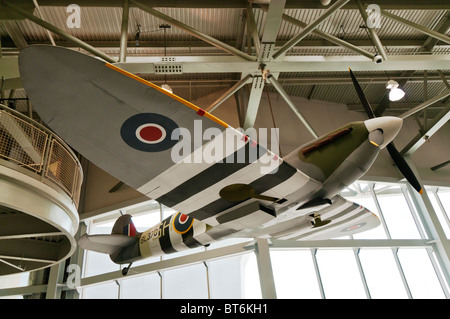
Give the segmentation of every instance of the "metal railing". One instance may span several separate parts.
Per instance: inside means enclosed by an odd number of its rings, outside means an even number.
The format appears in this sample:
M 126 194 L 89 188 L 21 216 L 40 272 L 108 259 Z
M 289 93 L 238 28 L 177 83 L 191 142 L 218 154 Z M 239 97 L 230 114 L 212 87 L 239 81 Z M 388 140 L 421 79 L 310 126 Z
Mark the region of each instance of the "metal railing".
M 47 128 L 35 121 L 24 115 L 1 104 L 0 105 L 0 158 L 32 171 L 43 179 L 49 180 L 59 186 L 72 200 L 77 208 L 79 203 L 80 192 L 83 176 L 81 165 L 78 159 L 68 145 Z

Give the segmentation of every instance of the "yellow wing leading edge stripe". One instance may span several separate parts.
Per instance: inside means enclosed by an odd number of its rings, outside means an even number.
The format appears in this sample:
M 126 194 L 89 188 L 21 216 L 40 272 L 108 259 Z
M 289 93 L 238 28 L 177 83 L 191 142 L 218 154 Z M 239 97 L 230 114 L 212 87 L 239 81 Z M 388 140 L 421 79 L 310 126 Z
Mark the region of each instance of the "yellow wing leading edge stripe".
M 153 88 L 170 97 L 185 105 L 190 108 L 196 112 L 201 116 L 204 116 L 210 119 L 216 123 L 228 129 L 229 125 L 211 114 L 195 105 L 188 101 L 174 94 L 169 92 L 158 86 L 133 74 L 118 67 L 114 65 L 109 63 L 104 63 L 107 67 L 142 83 Z

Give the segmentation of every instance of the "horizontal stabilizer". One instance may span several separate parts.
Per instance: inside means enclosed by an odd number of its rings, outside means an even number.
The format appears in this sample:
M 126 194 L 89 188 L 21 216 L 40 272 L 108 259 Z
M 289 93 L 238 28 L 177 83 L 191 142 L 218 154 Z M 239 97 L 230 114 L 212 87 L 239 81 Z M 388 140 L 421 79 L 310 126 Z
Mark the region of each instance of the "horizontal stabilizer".
M 110 254 L 110 255 L 116 252 L 122 248 L 130 245 L 138 241 L 138 237 L 131 237 L 124 235 L 115 234 L 107 235 L 89 235 L 85 234 L 79 239 L 78 244 L 81 248 L 102 253 Z

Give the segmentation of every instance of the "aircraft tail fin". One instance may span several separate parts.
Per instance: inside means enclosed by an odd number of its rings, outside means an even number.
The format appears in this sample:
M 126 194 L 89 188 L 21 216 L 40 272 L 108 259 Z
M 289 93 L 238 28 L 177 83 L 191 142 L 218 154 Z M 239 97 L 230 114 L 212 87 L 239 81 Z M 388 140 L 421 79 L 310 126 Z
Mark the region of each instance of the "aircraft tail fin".
M 111 235 L 104 234 L 92 235 L 85 234 L 79 239 L 78 243 L 81 248 L 111 255 L 118 253 L 121 249 L 131 245 L 137 242 L 140 234 L 133 223 L 130 215 L 126 214 L 118 218 L 113 226 Z
M 132 223 L 131 215 L 127 214 L 125 214 L 117 219 L 112 229 L 111 235 L 112 234 L 116 234 L 125 235 L 130 237 L 134 237 L 138 233 L 135 226 L 133 222 Z

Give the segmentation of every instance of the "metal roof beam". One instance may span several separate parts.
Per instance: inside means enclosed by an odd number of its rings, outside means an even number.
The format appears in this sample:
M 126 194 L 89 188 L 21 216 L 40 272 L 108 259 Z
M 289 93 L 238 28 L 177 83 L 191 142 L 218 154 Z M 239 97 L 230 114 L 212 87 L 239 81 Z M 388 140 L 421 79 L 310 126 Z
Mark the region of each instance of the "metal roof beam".
M 352 44 L 348 42 L 334 36 L 328 34 L 320 30 L 315 29 L 311 32 L 334 44 L 344 47 L 364 56 L 365 56 L 371 59 L 373 58 L 373 54 L 362 49 L 358 47 L 358 44 Z M 283 20 L 306 29 L 307 24 L 290 16 L 283 14 Z M 307 45 L 312 41 L 302 41 L 295 46 L 303 45 Z
M 439 21 L 438 25 L 435 31 L 441 34 L 446 34 L 448 29 L 450 28 L 450 11 L 446 11 L 444 17 L 441 21 Z M 422 45 L 423 50 L 428 52 L 432 52 L 433 46 L 434 48 L 439 41 L 439 40 L 435 38 L 430 36 Z
M 34 5 L 39 18 L 42 18 L 40 19 L 45 20 L 43 15 L 40 9 L 40 7 L 37 1 L 38 0 L 33 0 Z M 46 32 L 52 45 L 54 46 L 56 45 L 53 37 L 50 31 L 48 30 L 46 30 Z
M 404 113 L 399 116 L 400 118 L 404 119 L 424 109 L 433 104 L 446 97 L 450 95 L 450 89 L 447 89 L 430 99 L 422 103 L 410 110 Z
M 20 50 L 27 46 L 28 44 L 16 22 L 17 21 L 6 21 L 8 20 L 0 22 L 0 24 L 2 24 L 4 28 L 10 36 L 14 43 L 16 47 Z
M 388 94 L 386 90 L 381 99 L 378 106 L 375 110 L 375 116 L 381 116 L 386 109 L 390 105 L 391 101 L 390 102 Z M 438 41 L 432 37 L 428 37 L 422 44 L 420 51 L 432 52 L 431 51 Z M 416 71 L 412 70 L 402 72 L 402 74 L 405 78 L 398 81 L 400 89 L 402 89 L 406 83 L 410 80 L 409 77 Z M 444 17 L 438 24 L 437 28 L 439 32 L 446 32 L 448 25 L 448 21 L 449 21 L 448 17 Z M 426 80 L 424 85 L 426 88 Z M 445 85 L 445 79 L 444 82 Z M 425 122 L 426 125 L 426 119 Z M 447 13 L 448 15 L 448 10 Z
M 450 120 L 450 105 L 446 105 L 448 106 L 438 114 L 426 131 L 417 135 L 414 139 L 409 142 L 401 152 L 401 154 L 405 156 L 413 154 L 420 147 L 434 134 L 444 125 Z M 448 92 L 450 95 L 450 90 Z
M 248 74 L 236 83 L 220 97 L 208 107 L 205 110 L 211 113 L 213 111 L 221 104 L 231 96 L 234 94 L 247 83 L 253 77 L 249 74 Z
M 244 122 L 243 128 L 246 129 L 254 127 L 262 95 L 265 85 L 265 63 L 269 61 L 271 57 L 280 25 L 281 25 L 283 11 L 285 6 L 285 0 L 271 0 L 266 17 L 261 43 L 261 49 L 258 56 L 258 65 L 248 72 L 242 71 L 242 74 L 251 73 L 255 74 L 259 73 L 258 76 L 254 76 L 249 96 Z
M 283 77 L 282 80 L 284 86 L 313 85 L 347 85 L 352 84 L 351 80 L 346 74 L 345 76 L 315 77 L 307 77 L 295 78 Z M 357 81 L 361 84 L 386 84 L 387 78 L 385 74 L 381 74 L 374 76 L 359 76 Z M 408 76 L 408 82 L 423 82 L 423 76 L 418 75 Z M 441 76 L 436 75 L 434 76 L 428 76 L 428 82 L 442 82 Z M 405 77 L 399 76 L 395 76 L 395 80 L 399 80 L 407 77 Z M 374 104 L 371 106 L 374 107 Z
M 166 15 L 161 12 L 154 9 L 153 8 L 135 0 L 131 0 L 129 1 L 140 9 L 154 16 L 171 24 L 200 39 L 211 44 L 212 45 L 229 53 L 248 61 L 255 61 L 256 57 L 251 56 L 229 45 L 218 40 L 195 29 L 171 17 Z
M 247 3 L 247 13 L 246 17 L 247 27 L 250 32 L 253 43 L 255 48 L 256 56 L 259 56 L 260 54 L 261 47 L 261 43 L 257 29 L 253 12 L 253 8 L 251 4 L 252 3 Z M 249 43 L 248 46 L 251 47 L 251 43 Z
M 328 18 L 335 12 L 344 6 L 349 0 L 338 0 L 324 13 L 318 18 L 310 24 L 303 29 L 300 33 L 295 36 L 290 40 L 273 55 L 273 59 L 276 60 L 285 54 L 289 50 L 294 47 L 294 46 L 308 35 L 318 27 Z
M 387 54 L 380 39 L 379 39 L 378 35 L 374 29 L 375 28 L 368 27 L 367 29 L 370 35 L 372 41 L 378 52 L 382 57 L 384 61 L 388 60 Z M 362 4 L 360 0 L 356 0 L 357 5 L 365 24 L 367 24 L 367 22 L 369 18 L 367 13 Z
M 106 54 L 98 50 L 90 45 L 79 39 L 64 31 L 41 19 L 23 9 L 18 6 L 11 3 L 3 0 L 2 4 L 12 10 L 18 13 L 33 22 L 54 33 L 72 42 L 76 45 L 97 56 L 100 57 L 106 61 L 112 63 L 116 61 Z
M 348 49 L 365 56 L 372 60 L 374 54 L 361 48 L 373 48 L 372 42 L 367 39 L 358 39 L 354 40 L 350 43 L 316 29 L 312 33 L 324 38 L 322 39 L 305 39 L 296 44 L 295 48 L 314 49 L 326 49 L 324 50 L 336 49 L 338 45 Z M 424 41 L 420 39 L 383 39 L 383 44 L 391 48 L 417 49 L 422 47 Z M 189 47 L 190 49 L 210 47 L 212 45 L 200 40 L 185 41 L 181 40 L 168 40 L 166 44 L 166 48 L 184 48 Z M 120 40 L 116 40 L 100 41 L 101 40 L 91 41 L 87 40 L 86 43 L 97 48 L 116 48 L 120 46 Z M 164 41 L 160 40 L 150 41 L 144 40 L 140 40 L 139 48 L 160 48 L 164 47 Z M 282 19 L 304 28 L 307 24 L 293 18 L 284 14 Z M 62 40 L 55 40 L 56 45 L 64 47 L 73 47 L 73 43 Z M 39 41 L 35 40 L 28 40 L 28 45 L 39 44 L 51 44 L 51 42 L 46 40 Z M 284 45 L 287 41 L 281 40 L 277 40 L 274 46 L 279 47 Z M 4 48 L 13 48 L 9 40 L 2 44 Z M 136 47 L 134 40 L 128 40 L 127 47 Z M 224 40 L 223 42 L 229 45 L 233 45 L 237 42 L 234 40 Z M 450 46 L 445 44 L 437 46 L 443 48 L 449 48 Z M 5 37 L 5 40 L 9 38 Z
M 238 8 L 245 9 L 247 1 L 239 0 L 217 0 L 213 1 L 195 0 L 152 0 L 152 7 L 199 8 Z M 394 0 L 377 0 L 376 3 L 381 7 L 388 10 L 392 9 L 425 10 L 450 9 L 450 3 L 446 0 L 435 0 L 431 1 L 427 0 L 402 1 Z M 317 0 L 286 0 L 285 9 L 322 9 L 325 7 Z M 124 0 L 77 0 L 76 2 L 79 6 L 96 7 L 122 7 Z M 39 0 L 40 6 L 67 6 L 75 2 L 72 0 Z M 357 4 L 353 1 L 351 1 L 343 7 L 346 9 L 358 9 Z M 15 0 L 16 5 L 29 5 L 30 0 Z M 258 2 L 267 3 L 267 1 L 251 1 L 258 4 Z
M 391 13 L 384 10 L 380 10 L 381 14 L 388 18 L 401 23 L 407 26 L 415 29 L 427 35 L 442 41 L 446 43 L 450 44 L 450 37 L 448 37 L 443 34 L 433 30 L 427 28 L 420 25 L 407 20 Z
M 126 62 L 126 56 L 128 40 L 128 31 L 129 9 L 129 0 L 123 0 L 123 4 L 122 21 L 121 28 L 120 45 L 119 62 Z
M 273 76 L 268 76 L 268 80 L 274 87 L 282 97 L 301 122 L 302 122 L 314 138 L 318 138 L 318 135 L 308 122 L 298 110 L 295 104 L 287 93 Z
M 286 56 L 283 62 L 266 62 L 264 67 L 273 73 L 284 72 L 288 73 L 295 72 L 348 72 L 348 67 L 355 71 L 372 71 L 376 72 L 398 70 L 443 70 L 450 69 L 450 55 L 396 55 L 389 58 L 391 59 L 378 65 L 362 56 Z M 183 73 L 211 73 L 212 69 L 216 73 L 241 73 L 245 74 L 258 72 L 260 65 L 258 62 L 248 62 L 236 57 L 228 56 L 177 56 L 174 63 L 182 65 Z M 132 73 L 151 74 L 155 73 L 154 64 L 161 63 L 161 57 L 148 57 L 129 57 L 127 63 L 115 63 L 115 65 L 123 69 Z

